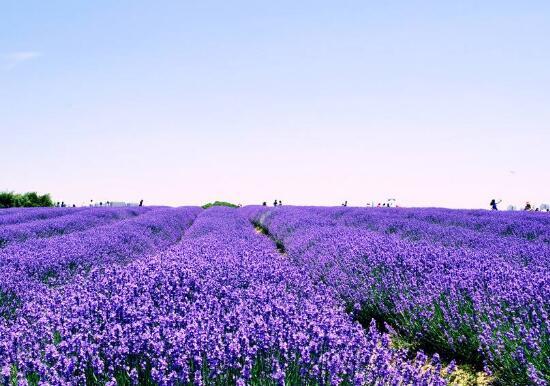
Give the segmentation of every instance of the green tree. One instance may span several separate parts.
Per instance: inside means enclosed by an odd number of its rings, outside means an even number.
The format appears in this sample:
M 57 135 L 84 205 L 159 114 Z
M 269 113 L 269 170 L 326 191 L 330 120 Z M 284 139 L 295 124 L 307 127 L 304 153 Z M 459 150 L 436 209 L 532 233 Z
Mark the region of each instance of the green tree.
M 225 206 L 229 207 L 236 208 L 239 206 L 228 202 L 220 201 L 216 201 L 213 203 L 208 203 L 202 206 L 203 209 L 207 209 L 213 206 Z
M 53 206 L 53 202 L 49 194 L 39 195 L 35 192 L 29 192 L 22 194 L 11 192 L 0 192 L 0 208 L 23 207 L 48 207 Z

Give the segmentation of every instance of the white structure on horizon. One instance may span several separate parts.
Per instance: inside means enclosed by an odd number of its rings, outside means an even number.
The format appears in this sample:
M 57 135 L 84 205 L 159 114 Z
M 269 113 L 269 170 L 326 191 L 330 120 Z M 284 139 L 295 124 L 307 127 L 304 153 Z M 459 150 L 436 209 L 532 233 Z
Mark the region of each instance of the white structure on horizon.
M 138 206 L 138 203 L 134 203 L 118 202 L 111 202 L 110 201 L 109 206 L 116 207 L 135 206 Z

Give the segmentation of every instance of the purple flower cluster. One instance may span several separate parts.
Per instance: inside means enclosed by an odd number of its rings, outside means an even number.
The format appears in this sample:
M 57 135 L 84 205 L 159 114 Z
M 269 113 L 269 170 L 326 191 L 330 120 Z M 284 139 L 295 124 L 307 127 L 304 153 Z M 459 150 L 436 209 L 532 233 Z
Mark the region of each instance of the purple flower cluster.
M 335 290 L 350 308 L 359 308 L 364 318 L 375 317 L 390 324 L 402 334 L 436 351 L 468 362 L 486 364 L 504 383 L 550 382 L 550 256 L 547 238 L 549 217 L 544 214 L 498 213 L 483 211 L 455 211 L 439 209 L 396 209 L 285 207 L 277 208 L 249 207 L 241 209 L 250 219 L 264 227 L 286 251 L 290 259 L 316 280 Z
M 76 275 L 89 269 L 94 266 L 102 266 L 114 263 L 124 263 L 136 258 L 154 254 L 181 239 L 183 230 L 189 227 L 199 212 L 200 208 L 192 207 L 180 208 L 154 208 L 139 216 L 96 227 L 83 231 L 39 239 L 32 239 L 25 242 L 10 245 L 0 250 L 0 314 L 13 316 L 19 306 L 40 293 L 48 292 L 49 287 L 64 284 Z M 103 209 L 91 209 L 100 213 Z
M 21 242 L 34 238 L 45 238 L 84 230 L 115 221 L 139 215 L 148 211 L 150 207 L 122 207 L 118 208 L 90 208 L 76 211 L 72 210 L 68 214 L 57 217 L 3 226 L 0 229 L 0 248 L 9 244 Z
M 40 207 L 38 208 L 18 208 L 0 209 L 0 226 L 12 224 L 20 224 L 26 222 L 58 217 L 84 210 L 86 208 L 46 208 Z
M 486 233 L 504 236 L 514 236 L 531 240 L 536 240 L 550 243 L 550 218 L 546 213 L 538 212 L 498 212 L 482 210 L 460 210 L 438 209 L 404 209 L 404 213 L 408 218 L 412 218 L 443 225 L 453 225 Z
M 457 211 L 465 217 L 460 222 L 457 217 L 454 222 L 448 221 L 441 226 L 442 221 L 434 214 L 453 212 L 446 209 L 431 210 L 431 216 L 426 213 L 427 209 L 415 209 L 424 216 L 416 216 L 413 209 L 367 211 L 357 208 L 351 208 L 338 216 L 337 224 L 366 228 L 389 234 L 394 234 L 411 241 L 424 241 L 443 245 L 449 247 L 467 248 L 475 250 L 477 254 L 491 254 L 509 258 L 527 265 L 535 264 L 548 266 L 550 262 L 550 242 L 542 242 L 542 238 L 536 242 L 528 241 L 524 237 L 508 234 L 491 233 L 468 225 L 468 219 L 480 223 L 488 223 L 482 220 L 480 211 L 474 211 L 472 216 L 469 211 Z M 524 223 L 528 222 L 523 219 L 521 228 L 524 234 L 535 233 Z M 545 214 L 539 217 L 528 217 L 540 221 L 549 220 Z M 505 222 L 510 224 L 510 213 L 502 213 Z M 490 218 L 497 213 L 484 211 Z M 517 224 L 512 223 L 508 228 L 520 228 Z M 502 229 L 502 225 L 496 224 L 492 227 Z M 535 223 L 532 228 L 539 229 L 539 224 Z M 548 221 L 547 227 L 550 227 L 550 221 Z M 524 214 L 528 216 L 533 216 L 529 213 Z M 514 216 L 519 216 L 514 211 Z
M 439 363 L 433 363 L 421 352 L 411 359 L 406 352 L 391 349 L 389 336 L 379 333 L 373 323 L 366 331 L 345 313 L 332 290 L 311 280 L 306 272 L 277 251 L 271 240 L 255 232 L 247 218 L 235 209 L 216 207 L 200 213 L 181 241 L 155 256 L 137 257 L 126 264 L 109 264 L 93 268 L 85 275 L 79 275 L 69 282 L 29 299 L 14 319 L 0 323 L 0 367 L 4 382 L 59 384 L 155 384 L 164 385 L 185 384 L 283 385 L 288 384 L 349 385 L 442 385 L 447 382 L 439 375 Z M 119 260 L 109 258 L 102 261 L 110 262 Z M 50 264 L 44 258 L 40 264 Z

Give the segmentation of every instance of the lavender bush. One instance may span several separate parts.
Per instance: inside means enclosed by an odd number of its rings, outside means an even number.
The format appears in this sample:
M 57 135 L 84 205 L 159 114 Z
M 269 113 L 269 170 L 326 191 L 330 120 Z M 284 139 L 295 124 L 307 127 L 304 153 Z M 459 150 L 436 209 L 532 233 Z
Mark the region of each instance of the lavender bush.
M 80 211 L 87 208 L 62 208 L 40 207 L 38 208 L 13 208 L 0 210 L 0 213 L 7 213 L 0 216 L 0 226 L 12 224 L 17 224 L 32 221 L 40 220 L 62 216 Z
M 21 242 L 34 238 L 45 238 L 57 235 L 61 235 L 84 230 L 109 223 L 114 221 L 136 216 L 140 214 L 145 213 L 151 208 L 147 207 L 136 207 L 132 208 L 122 207 L 120 208 L 91 208 L 83 210 L 73 211 L 68 214 L 56 217 L 2 226 L 0 229 L 0 248 L 9 244 Z
M 441 385 L 446 383 L 440 375 L 441 363 L 430 361 L 421 353 L 410 359 L 406 352 L 392 349 L 389 338 L 371 325 L 366 332 L 346 314 L 330 288 L 310 280 L 306 272 L 279 253 L 269 239 L 255 232 L 246 218 L 237 209 L 213 208 L 201 212 L 180 242 L 153 257 L 139 257 L 124 265 L 112 264 L 92 268 L 86 275 L 80 275 L 46 293 L 39 293 L 24 303 L 16 318 L 0 322 L 0 364 L 5 382 L 63 384 L 246 385 L 335 385 L 342 384 L 365 385 Z
M 103 266 L 116 263 L 126 263 L 136 258 L 151 255 L 175 243 L 181 239 L 183 231 L 190 226 L 201 209 L 196 207 L 172 208 L 155 208 L 140 216 L 74 233 L 42 239 L 33 239 L 22 243 L 10 245 L 0 251 L 0 275 L 4 278 L 0 282 L 0 315 L 13 317 L 20 305 L 33 298 L 38 293 L 47 292 L 49 287 L 61 285 L 72 279 L 74 275 L 85 271 L 95 266 Z
M 441 353 L 472 363 L 483 363 L 506 383 L 545 383 L 550 381 L 550 337 L 548 315 L 550 308 L 550 283 L 546 217 L 503 213 L 503 225 L 498 223 L 498 214 L 487 212 L 467 212 L 443 210 L 320 208 L 285 207 L 274 209 L 262 207 L 249 207 L 242 210 L 251 220 L 266 228 L 284 249 L 295 264 L 307 271 L 312 278 L 334 289 L 351 309 L 358 309 L 368 321 L 373 316 L 394 326 L 401 334 Z M 502 231 L 509 228 L 515 232 Z

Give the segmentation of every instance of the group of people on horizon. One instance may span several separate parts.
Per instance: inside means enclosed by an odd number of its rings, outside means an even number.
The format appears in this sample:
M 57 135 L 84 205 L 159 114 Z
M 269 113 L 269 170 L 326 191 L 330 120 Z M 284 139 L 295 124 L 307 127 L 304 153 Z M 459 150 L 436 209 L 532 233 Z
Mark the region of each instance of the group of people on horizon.
M 96 203 L 95 204 L 93 200 L 90 200 L 89 208 L 90 207 L 98 206 L 101 207 L 105 206 L 106 207 L 110 207 L 114 205 L 113 203 L 109 201 Z M 68 205 L 63 201 L 59 202 L 57 202 L 53 205 L 56 207 L 64 208 L 69 206 L 74 207 L 76 207 L 76 204 Z M 141 207 L 143 204 L 144 200 L 142 199 L 137 205 Z M 85 204 L 81 206 L 86 206 L 86 204 Z M 137 204 L 132 204 L 135 205 Z
M 392 207 L 390 202 L 386 203 L 379 203 L 381 202 L 377 203 L 376 207 Z M 282 201 L 280 200 L 274 200 L 273 205 L 274 207 L 281 206 L 282 206 Z M 341 205 L 341 206 L 346 207 L 348 206 L 348 202 L 346 199 Z M 374 207 L 374 202 L 371 206 L 370 202 L 365 205 L 368 207 Z M 262 201 L 262 206 L 267 206 L 267 202 L 265 200 L 263 203 Z M 396 205 L 395 207 L 400 207 Z
M 281 200 L 277 200 L 275 199 L 273 203 L 274 208 L 275 207 L 278 206 L 282 206 L 282 202 Z M 265 200 L 262 204 L 262 206 L 267 206 L 267 202 Z M 241 206 L 240 203 L 239 206 Z
M 106 203 L 105 201 L 105 205 L 103 202 L 99 202 L 99 206 L 101 207 L 106 206 L 112 206 L 112 203 L 108 201 Z M 90 200 L 90 207 L 94 206 L 93 201 L 94 200 Z M 96 206 L 98 205 L 96 204 L 95 204 Z
M 523 209 L 525 211 L 542 211 L 538 207 L 534 209 L 533 208 L 533 207 L 529 201 L 527 201 Z M 491 210 L 498 210 L 498 209 L 497 205 L 503 201 L 501 200 L 492 199 L 490 202 L 490 206 Z M 550 209 L 546 208 L 546 212 L 549 212 L 550 210 Z M 542 210 L 544 210 L 544 207 L 543 209 L 541 205 Z
M 493 198 L 489 204 L 491 210 L 498 211 L 498 206 L 503 200 L 497 200 Z M 534 208 L 528 200 L 523 209 L 525 211 L 541 211 L 545 209 L 541 206 L 542 209 Z M 90 207 L 97 206 L 112 206 L 113 203 L 108 201 L 104 203 L 99 201 L 99 205 L 93 203 L 93 200 L 90 200 Z M 391 203 L 382 203 L 378 202 L 376 207 L 391 207 Z M 282 202 L 283 201 L 275 199 L 273 203 L 273 207 L 282 206 Z M 57 207 L 67 207 L 67 204 L 63 201 L 61 202 L 56 202 L 55 205 Z M 346 207 L 348 206 L 348 202 L 346 199 L 340 206 Z M 138 206 L 142 207 L 144 201 L 142 198 L 139 202 Z M 267 202 L 265 200 L 262 204 L 262 206 L 267 206 Z M 550 212 L 550 209 L 546 207 L 546 212 Z M 372 206 L 368 202 L 366 205 L 368 207 Z M 72 207 L 76 207 L 76 205 L 72 203 Z M 239 207 L 243 206 L 240 203 L 238 206 Z M 374 203 L 372 205 L 374 208 Z
M 121 206 L 137 206 L 135 205 L 142 207 L 143 205 L 144 200 L 142 198 L 137 204 L 135 203 L 131 204 L 118 202 L 113 202 L 109 201 L 103 202 L 102 201 L 98 203 L 91 199 L 89 205 L 89 207 L 98 207 L 96 206 L 103 207 Z M 86 206 L 86 204 L 85 204 L 81 206 Z M 75 207 L 74 203 L 72 206 Z M 60 205 L 55 205 L 58 206 Z
M 64 203 L 66 202 L 61 201 L 63 202 L 56 202 L 55 206 L 58 207 L 66 207 L 68 206 Z M 76 205 L 74 204 L 72 204 L 72 207 L 76 207 Z

